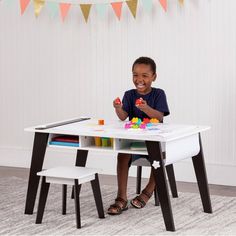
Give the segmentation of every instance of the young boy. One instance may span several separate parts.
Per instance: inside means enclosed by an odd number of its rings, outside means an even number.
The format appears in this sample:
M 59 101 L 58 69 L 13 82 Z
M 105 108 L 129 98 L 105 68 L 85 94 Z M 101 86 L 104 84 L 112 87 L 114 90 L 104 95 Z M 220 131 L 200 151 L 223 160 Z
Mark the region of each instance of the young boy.
M 150 58 L 146 57 L 141 57 L 136 59 L 132 66 L 133 78 L 133 82 L 136 88 L 125 92 L 125 93 L 121 103 L 118 98 L 113 101 L 113 105 L 115 109 L 116 113 L 120 120 L 124 121 L 128 116 L 130 121 L 133 117 L 144 118 L 157 118 L 161 123 L 163 120 L 163 116 L 169 115 L 169 111 L 165 94 L 163 90 L 156 88 L 151 87 L 153 81 L 155 81 L 157 76 L 156 73 L 156 65 L 154 61 Z M 118 187 L 117 198 L 115 199 L 115 203 L 110 206 L 108 210 L 108 214 L 113 215 L 121 214 L 123 211 L 128 209 L 127 192 L 128 171 L 129 169 L 130 161 L 134 160 L 138 158 L 143 157 L 148 158 L 148 156 L 144 156 L 127 154 L 119 153 L 117 163 L 117 175 Z M 155 188 L 155 181 L 153 173 L 151 172 L 149 182 L 140 195 L 131 200 L 131 205 L 137 208 L 143 208 L 151 196 Z M 139 104 L 135 105 L 138 98 L 140 100 Z

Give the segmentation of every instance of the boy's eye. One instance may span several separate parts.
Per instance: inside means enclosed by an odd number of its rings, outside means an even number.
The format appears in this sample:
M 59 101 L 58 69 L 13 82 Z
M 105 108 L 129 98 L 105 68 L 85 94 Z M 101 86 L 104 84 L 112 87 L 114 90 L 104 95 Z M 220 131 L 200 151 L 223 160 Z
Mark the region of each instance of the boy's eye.
M 140 76 L 140 77 L 145 79 L 150 77 L 149 76 L 148 74 L 137 75 L 139 74 L 133 74 L 133 78 L 136 78 Z

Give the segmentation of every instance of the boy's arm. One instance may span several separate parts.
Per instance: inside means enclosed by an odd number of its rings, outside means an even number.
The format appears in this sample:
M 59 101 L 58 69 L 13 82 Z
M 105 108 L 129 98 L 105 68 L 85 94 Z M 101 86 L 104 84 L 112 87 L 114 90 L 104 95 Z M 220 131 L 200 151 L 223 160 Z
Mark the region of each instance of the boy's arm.
M 137 106 L 141 111 L 142 111 L 148 115 L 149 117 L 158 119 L 161 123 L 163 120 L 164 113 L 154 109 L 147 105 L 149 104 L 145 103 L 147 102 L 143 100 L 142 102 L 143 103 Z
M 115 109 L 116 113 L 120 120 L 124 121 L 128 116 L 127 112 L 125 112 L 122 108 L 122 104 L 119 98 L 117 98 L 113 101 L 113 105 Z
M 120 120 L 125 121 L 123 120 L 127 120 L 125 119 L 129 116 L 128 115 L 122 108 L 123 107 L 117 107 L 119 108 L 115 108 L 116 113 Z
M 163 120 L 164 113 L 156 110 L 148 106 L 149 107 L 142 111 L 145 112 L 149 117 L 158 119 L 161 123 Z

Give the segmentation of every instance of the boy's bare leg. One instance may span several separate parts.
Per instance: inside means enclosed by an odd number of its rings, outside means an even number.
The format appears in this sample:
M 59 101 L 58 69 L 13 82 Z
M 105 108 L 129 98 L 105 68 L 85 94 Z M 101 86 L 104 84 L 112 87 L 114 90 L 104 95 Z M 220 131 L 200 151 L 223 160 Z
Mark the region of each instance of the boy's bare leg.
M 152 168 L 151 171 L 149 181 L 145 188 L 144 189 L 147 193 L 152 194 L 155 188 L 155 180 Z M 146 204 L 150 198 L 145 194 L 143 193 L 141 193 L 140 196 L 144 201 Z M 140 205 L 138 200 L 136 199 L 133 200 L 133 201 L 135 205 Z
M 132 155 L 128 154 L 119 153 L 118 156 L 117 170 L 117 174 L 118 190 L 117 197 L 121 197 L 122 199 L 127 200 L 127 187 L 128 177 L 129 167 L 129 163 L 131 156 Z
M 116 204 L 120 206 L 122 208 L 127 207 L 127 185 L 128 179 L 129 163 L 131 156 L 132 155 L 128 154 L 119 153 L 117 159 L 117 181 L 118 185 L 117 198 L 120 198 L 124 200 L 125 201 L 116 201 Z M 108 213 L 115 213 L 117 212 L 117 208 L 115 207 L 110 206 L 108 210 Z
M 151 171 L 149 181 L 145 188 L 146 191 L 147 189 L 147 192 L 152 193 L 154 191 L 156 183 L 155 182 L 154 174 L 152 169 L 151 167 Z

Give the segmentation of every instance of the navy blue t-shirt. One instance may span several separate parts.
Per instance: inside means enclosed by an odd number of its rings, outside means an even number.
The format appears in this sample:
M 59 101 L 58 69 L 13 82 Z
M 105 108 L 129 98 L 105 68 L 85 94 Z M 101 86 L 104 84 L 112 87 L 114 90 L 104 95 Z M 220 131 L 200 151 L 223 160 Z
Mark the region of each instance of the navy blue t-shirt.
M 153 117 L 148 117 L 148 115 L 140 110 L 135 105 L 136 100 L 140 98 L 140 97 L 144 99 L 147 103 L 149 106 L 158 111 L 164 113 L 164 117 L 170 114 L 167 102 L 166 96 L 164 90 L 157 88 L 152 88 L 151 92 L 145 95 L 142 95 L 138 93 L 136 89 L 133 89 L 126 91 L 122 100 L 124 112 L 125 110 L 128 114 L 129 119 L 130 121 L 133 117 L 137 117 L 142 119 L 145 118 L 151 118 Z

